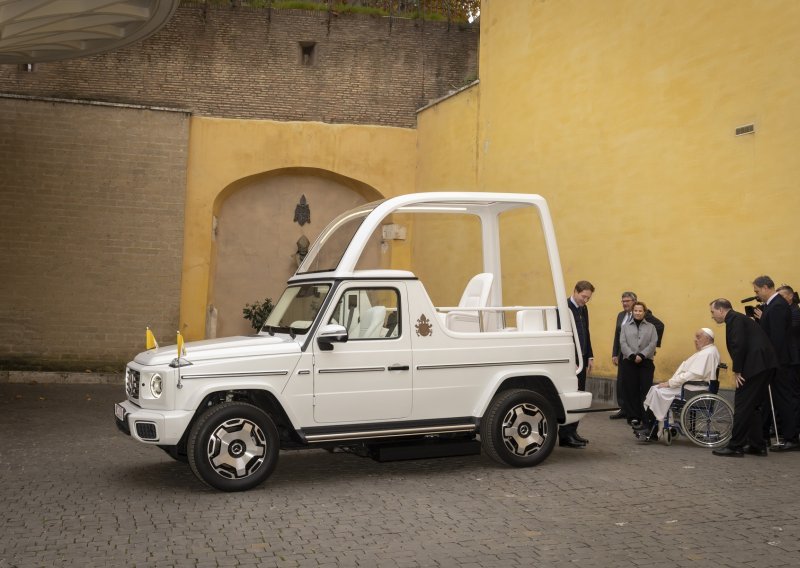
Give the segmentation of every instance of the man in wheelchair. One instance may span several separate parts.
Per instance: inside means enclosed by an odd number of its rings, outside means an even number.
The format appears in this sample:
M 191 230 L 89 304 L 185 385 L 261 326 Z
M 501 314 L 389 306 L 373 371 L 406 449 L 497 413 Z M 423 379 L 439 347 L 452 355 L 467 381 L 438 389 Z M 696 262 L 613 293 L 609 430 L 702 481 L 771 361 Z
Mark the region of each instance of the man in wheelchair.
M 643 422 L 633 425 L 638 439 L 652 441 L 659 439 L 666 418 L 674 399 L 682 395 L 682 390 L 703 391 L 709 390 L 707 385 L 689 384 L 700 382 L 710 383 L 716 379 L 717 368 L 720 362 L 720 354 L 714 343 L 714 332 L 709 328 L 701 328 L 695 332 L 694 341 L 696 351 L 681 364 L 669 380 L 652 386 L 647 393 L 644 403 L 646 414 Z

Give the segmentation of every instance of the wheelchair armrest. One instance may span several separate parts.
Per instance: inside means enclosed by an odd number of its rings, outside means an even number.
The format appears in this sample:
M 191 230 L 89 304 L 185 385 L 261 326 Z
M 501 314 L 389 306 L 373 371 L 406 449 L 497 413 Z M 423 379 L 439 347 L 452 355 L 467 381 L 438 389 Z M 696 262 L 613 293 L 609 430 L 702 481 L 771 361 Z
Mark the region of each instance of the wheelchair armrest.
M 681 399 L 685 399 L 685 389 L 687 385 L 700 386 L 709 387 L 710 391 L 710 384 L 705 381 L 686 381 L 681 387 Z

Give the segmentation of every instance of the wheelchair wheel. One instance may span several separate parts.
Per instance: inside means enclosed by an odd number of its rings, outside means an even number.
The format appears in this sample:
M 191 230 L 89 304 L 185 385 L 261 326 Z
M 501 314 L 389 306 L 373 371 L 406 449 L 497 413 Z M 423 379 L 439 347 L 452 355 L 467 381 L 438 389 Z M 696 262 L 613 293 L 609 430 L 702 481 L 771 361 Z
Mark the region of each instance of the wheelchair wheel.
M 696 444 L 703 447 L 712 448 L 721 447 L 728 442 L 732 434 L 733 418 L 733 409 L 728 401 L 718 395 L 706 393 L 694 397 L 686 402 L 680 416 L 681 427 L 684 434 Z

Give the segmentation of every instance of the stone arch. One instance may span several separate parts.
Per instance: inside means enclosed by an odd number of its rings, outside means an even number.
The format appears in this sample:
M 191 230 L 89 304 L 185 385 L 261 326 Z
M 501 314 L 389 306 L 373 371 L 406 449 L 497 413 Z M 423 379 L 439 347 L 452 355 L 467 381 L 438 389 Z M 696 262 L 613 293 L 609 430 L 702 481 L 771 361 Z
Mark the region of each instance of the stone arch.
M 214 221 L 206 332 L 206 337 L 220 337 L 254 332 L 242 315 L 245 304 L 270 298 L 275 302 L 283 291 L 286 281 L 294 272 L 296 265 L 294 256 L 299 238 L 304 235 L 312 242 L 331 219 L 345 210 L 383 197 L 376 189 L 362 182 L 330 171 L 313 168 L 283 168 L 246 177 L 236 181 L 219 193 L 213 207 Z M 294 221 L 295 208 L 304 194 L 309 205 L 311 222 L 301 226 Z

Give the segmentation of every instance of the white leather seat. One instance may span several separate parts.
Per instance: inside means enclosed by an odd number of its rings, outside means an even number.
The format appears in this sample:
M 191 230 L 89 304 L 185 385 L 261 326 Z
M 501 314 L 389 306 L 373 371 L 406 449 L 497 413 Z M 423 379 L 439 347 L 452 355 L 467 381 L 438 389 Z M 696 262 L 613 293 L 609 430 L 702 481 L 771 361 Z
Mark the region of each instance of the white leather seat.
M 545 323 L 542 311 L 538 310 L 522 310 L 517 312 L 516 317 L 516 321 L 518 330 L 523 332 L 540 331 L 545 331 Z
M 384 326 L 386 314 L 386 308 L 383 306 L 373 306 L 366 311 L 359 321 L 358 325 L 349 336 L 356 338 L 375 338 L 380 337 L 380 333 Z
M 558 323 L 556 309 L 555 307 L 546 307 L 548 308 L 524 310 L 518 311 L 516 315 L 517 329 L 524 332 L 535 331 L 552 331 L 558 329 Z
M 470 280 L 465 289 L 459 302 L 458 307 L 470 308 L 475 307 L 486 307 L 493 280 L 493 274 L 489 273 L 482 273 L 475 276 Z M 479 311 L 462 310 L 447 313 L 445 320 L 445 324 L 448 329 L 455 331 L 477 332 L 481 330 L 480 322 L 482 317 Z

